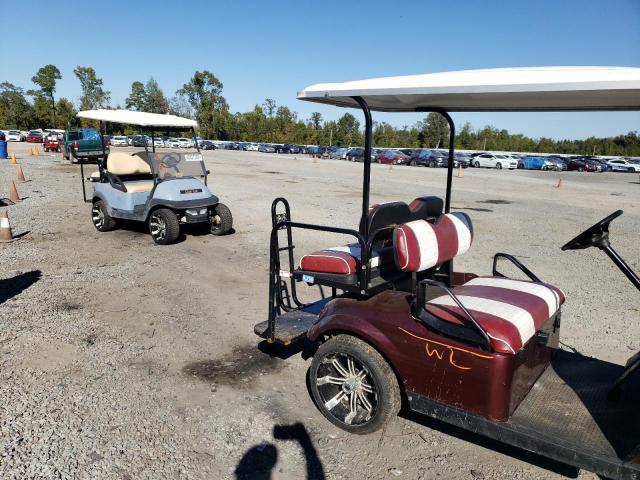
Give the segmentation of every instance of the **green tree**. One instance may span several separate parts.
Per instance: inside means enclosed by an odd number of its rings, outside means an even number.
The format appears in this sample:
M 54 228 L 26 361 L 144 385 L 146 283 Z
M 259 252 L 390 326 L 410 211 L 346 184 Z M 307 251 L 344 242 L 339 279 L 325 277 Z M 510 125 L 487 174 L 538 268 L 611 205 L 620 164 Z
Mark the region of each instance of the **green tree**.
M 449 129 L 448 124 L 444 116 L 435 112 L 431 112 L 421 124 L 421 128 L 419 133 L 418 140 L 421 147 L 438 148 L 448 146 Z
M 86 110 L 107 107 L 110 101 L 110 92 L 103 88 L 103 80 L 97 77 L 95 70 L 91 67 L 86 67 L 78 66 L 74 69 L 74 73 L 79 80 L 81 85 L 82 94 L 80 98 L 80 110 Z
M 63 97 L 58 99 L 56 108 L 57 112 L 56 122 L 55 128 L 65 129 L 69 126 L 75 126 L 78 124 L 78 120 L 76 116 L 76 110 L 72 102 L 67 99 Z
M 139 81 L 134 81 L 131 85 L 131 91 L 129 95 L 125 100 L 125 107 L 128 109 L 138 111 L 143 111 L 146 105 L 147 100 L 146 95 L 145 86 Z
M 2 82 L 0 85 L 0 124 L 3 128 L 24 130 L 29 129 L 34 125 L 33 114 L 33 110 L 26 97 L 23 89 L 8 82 Z
M 347 146 L 360 145 L 362 142 L 362 138 L 360 134 L 360 126 L 355 116 L 350 113 L 345 113 L 337 122 L 337 129 L 335 133 L 335 144 L 339 146 Z
M 168 112 L 170 114 L 187 118 L 193 118 L 193 109 L 184 95 L 176 95 L 168 100 Z
M 41 92 L 32 92 L 33 97 L 32 112 L 33 120 L 39 128 L 53 128 L 53 124 L 51 122 L 51 106 L 49 101 Z
M 162 90 L 156 80 L 152 76 L 144 86 L 145 100 L 145 111 L 153 113 L 166 114 L 169 108 L 168 102 Z
M 38 92 L 50 102 L 50 125 L 56 125 L 56 112 L 54 95 L 56 88 L 56 81 L 62 79 L 60 71 L 55 65 L 49 64 L 39 69 L 35 76 L 32 77 L 32 82 L 40 87 Z
M 227 137 L 227 128 L 229 119 L 227 102 L 222 95 L 223 84 L 213 73 L 206 71 L 196 71 L 192 78 L 179 89 L 176 93 L 180 96 L 185 96 L 195 113 L 196 120 L 198 121 L 201 135 L 206 138 L 210 138 L 223 139 Z
M 271 99 L 272 98 L 267 98 L 263 104 L 263 107 L 264 111 L 268 117 L 273 117 L 274 113 L 276 112 L 276 108 L 277 108 L 275 100 Z

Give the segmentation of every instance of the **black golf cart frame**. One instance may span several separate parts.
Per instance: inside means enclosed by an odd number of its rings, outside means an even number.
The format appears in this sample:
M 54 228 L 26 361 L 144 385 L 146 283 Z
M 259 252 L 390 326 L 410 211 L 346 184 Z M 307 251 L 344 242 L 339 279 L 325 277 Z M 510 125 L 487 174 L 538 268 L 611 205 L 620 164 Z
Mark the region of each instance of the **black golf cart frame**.
M 104 138 L 105 134 L 105 122 L 100 119 L 100 134 L 102 146 L 102 157 L 97 162 L 101 180 L 103 180 L 105 175 L 105 169 L 104 167 L 107 155 L 106 151 Z M 84 172 L 84 165 L 89 163 L 83 159 L 78 159 L 81 171 L 81 179 L 82 183 L 83 199 L 85 203 L 92 203 L 93 200 L 87 198 Z M 150 133 L 151 141 L 152 153 L 155 153 L 155 132 L 157 127 L 144 127 L 140 126 L 139 131 L 143 136 L 146 132 Z M 189 128 L 192 134 L 192 138 L 196 149 L 201 154 L 197 140 L 194 127 Z M 183 127 L 164 127 L 160 130 L 167 131 L 184 131 Z M 158 176 L 154 171 L 153 174 L 154 187 L 150 195 L 152 197 L 158 182 Z M 205 186 L 207 186 L 209 170 L 205 170 L 204 181 Z M 147 156 L 149 152 L 146 141 L 144 148 Z
M 346 235 L 355 238 L 360 248 L 360 266 L 355 283 L 346 283 L 340 280 L 340 275 L 325 275 L 321 283 L 314 279 L 318 285 L 331 288 L 331 296 L 326 299 L 336 298 L 339 289 L 346 295 L 362 298 L 369 297 L 384 290 L 396 287 L 395 281 L 402 278 L 385 280 L 381 278 L 372 283 L 372 268 L 369 261 L 371 257 L 374 243 L 382 233 L 390 233 L 396 225 L 383 227 L 369 232 L 368 212 L 369 208 L 373 121 L 370 110 L 363 97 L 351 97 L 358 103 L 364 114 L 365 124 L 364 168 L 362 194 L 362 212 L 358 230 L 295 222 L 292 221 L 290 205 L 285 198 L 279 197 L 274 200 L 271 208 L 272 228 L 270 240 L 269 291 L 268 326 L 263 336 L 272 343 L 277 339 L 275 325 L 277 317 L 284 312 L 290 312 L 306 305 L 297 298 L 296 282 L 308 282 L 304 273 L 296 271 L 293 252 L 294 248 L 292 229 L 302 229 Z M 436 108 L 416 109 L 417 112 L 435 112 L 443 115 L 449 126 L 449 140 L 447 178 L 444 207 L 444 213 L 450 213 L 455 135 L 455 124 L 447 111 Z M 444 262 L 437 271 L 419 276 L 413 273 L 410 282 L 411 291 L 415 292 L 419 281 L 427 275 L 431 278 L 436 278 L 448 286 L 452 286 L 453 272 L 453 261 Z M 287 252 L 288 271 L 281 270 L 281 252 Z M 278 233 L 282 230 L 286 230 L 286 244 L 281 247 Z M 283 279 L 289 278 L 289 288 Z

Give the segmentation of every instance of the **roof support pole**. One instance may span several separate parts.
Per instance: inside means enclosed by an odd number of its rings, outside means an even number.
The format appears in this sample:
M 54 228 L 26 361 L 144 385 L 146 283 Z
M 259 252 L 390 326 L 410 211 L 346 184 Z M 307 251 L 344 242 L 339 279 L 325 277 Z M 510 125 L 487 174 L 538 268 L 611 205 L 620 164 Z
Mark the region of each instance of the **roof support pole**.
M 365 135 L 364 158 L 363 192 L 362 199 L 362 210 L 359 231 L 366 241 L 368 238 L 368 216 L 370 189 L 371 158 L 372 148 L 372 119 L 370 110 L 365 100 L 361 97 L 352 97 L 360 105 L 365 117 Z
M 442 109 L 434 108 L 417 108 L 416 111 L 421 112 L 433 112 L 441 114 L 446 120 L 449 126 L 449 144 L 448 155 L 447 180 L 445 197 L 444 212 L 449 213 L 450 212 L 453 169 L 454 160 L 455 138 L 455 124 L 449 113 Z

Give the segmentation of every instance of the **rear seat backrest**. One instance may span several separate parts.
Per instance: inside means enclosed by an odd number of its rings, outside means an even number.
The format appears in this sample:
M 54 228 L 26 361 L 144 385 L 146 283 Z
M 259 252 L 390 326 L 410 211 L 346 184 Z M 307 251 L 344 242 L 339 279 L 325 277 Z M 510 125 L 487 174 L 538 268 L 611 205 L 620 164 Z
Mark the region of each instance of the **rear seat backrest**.
M 467 251 L 472 243 L 473 235 L 473 230 L 470 218 L 467 214 L 460 212 L 441 215 L 435 223 L 431 223 L 424 220 L 416 220 L 403 224 L 394 230 L 393 239 L 394 253 L 396 265 L 400 270 L 408 272 L 419 272 L 441 264 Z
M 151 169 L 148 163 L 138 154 L 128 154 L 121 152 L 112 152 L 107 157 L 107 171 L 112 174 L 120 176 L 143 175 L 151 175 Z
M 438 217 L 442 214 L 443 202 L 441 198 L 433 196 L 416 197 L 408 206 L 406 203 L 397 201 L 375 204 L 369 207 L 368 218 L 368 231 L 372 233 L 382 228 L 395 225 L 400 225 L 415 220 L 430 220 Z

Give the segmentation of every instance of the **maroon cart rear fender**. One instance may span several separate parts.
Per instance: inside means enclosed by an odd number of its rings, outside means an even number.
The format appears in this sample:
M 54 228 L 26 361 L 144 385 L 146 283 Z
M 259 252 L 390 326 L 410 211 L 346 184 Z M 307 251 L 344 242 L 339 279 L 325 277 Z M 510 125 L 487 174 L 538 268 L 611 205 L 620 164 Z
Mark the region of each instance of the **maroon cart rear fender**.
M 318 341 L 323 335 L 334 332 L 342 332 L 351 334 L 362 339 L 370 344 L 379 351 L 390 361 L 390 354 L 393 346 L 388 336 L 381 331 L 375 323 L 371 322 L 365 318 L 355 316 L 340 314 L 329 314 L 321 318 L 319 322 L 311 326 L 307 334 L 308 338 L 312 341 Z

